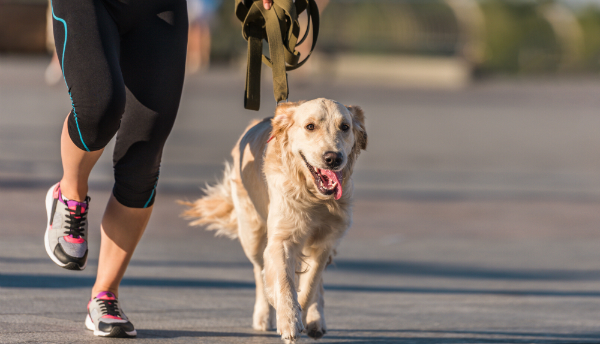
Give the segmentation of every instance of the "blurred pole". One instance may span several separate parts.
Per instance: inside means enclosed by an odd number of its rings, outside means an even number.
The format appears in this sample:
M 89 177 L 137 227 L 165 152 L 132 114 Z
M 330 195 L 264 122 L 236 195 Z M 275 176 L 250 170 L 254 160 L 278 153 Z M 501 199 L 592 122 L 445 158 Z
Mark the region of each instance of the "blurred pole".
M 300 52 L 300 60 L 304 59 L 308 54 L 312 45 L 313 40 L 312 37 L 312 28 L 307 27 L 308 17 L 305 11 L 299 18 L 299 23 L 301 28 L 306 28 L 306 30 L 310 30 L 309 34 L 303 43 L 297 47 L 297 51 Z M 322 14 L 323 11 L 328 4 L 330 0 L 314 0 L 317 4 L 319 10 L 319 14 Z M 297 71 L 311 69 L 310 65 L 312 61 L 309 61 Z M 305 33 L 303 30 L 298 37 L 303 37 Z
M 476 70 L 484 62 L 485 56 L 486 39 L 485 24 L 485 18 L 484 14 L 476 0 L 444 0 L 453 12 L 457 21 L 459 30 L 457 45 L 457 49 L 458 55 L 464 58 L 470 65 L 472 70 Z
M 211 41 L 211 31 L 210 24 L 220 3 L 214 0 L 187 0 L 189 26 L 187 55 L 186 64 L 186 73 L 191 74 L 208 69 L 210 63 Z
M 555 35 L 557 42 L 561 49 L 562 54 L 558 71 L 567 71 L 575 69 L 583 61 L 584 45 L 584 37 L 583 28 L 574 14 L 567 8 L 557 3 L 552 3 L 541 6 L 537 11 L 550 25 Z
M 51 5 L 49 0 L 48 2 L 46 14 L 46 48 L 49 53 L 54 53 L 55 49 L 55 45 L 53 31 L 53 25 L 52 10 Z
M 51 5 L 49 0 L 48 2 L 46 17 L 46 48 L 48 52 L 52 55 L 51 61 L 47 67 L 45 71 L 44 78 L 47 85 L 54 85 L 63 79 L 62 71 L 55 47 L 54 35 L 53 30 L 53 23 L 52 10 Z

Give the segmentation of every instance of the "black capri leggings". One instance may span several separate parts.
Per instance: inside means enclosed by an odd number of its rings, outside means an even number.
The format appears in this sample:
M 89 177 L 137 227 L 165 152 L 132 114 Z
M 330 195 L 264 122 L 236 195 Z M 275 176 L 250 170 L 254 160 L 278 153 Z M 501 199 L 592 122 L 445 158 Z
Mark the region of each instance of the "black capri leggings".
M 56 49 L 72 104 L 72 109 L 68 118 L 68 131 L 71 139 L 81 150 L 92 151 L 103 149 L 115 134 L 117 135 L 113 159 L 115 179 L 113 194 L 120 203 L 128 207 L 145 208 L 154 203 L 163 146 L 172 128 L 179 105 L 184 78 L 188 27 L 186 0 L 51 0 Z

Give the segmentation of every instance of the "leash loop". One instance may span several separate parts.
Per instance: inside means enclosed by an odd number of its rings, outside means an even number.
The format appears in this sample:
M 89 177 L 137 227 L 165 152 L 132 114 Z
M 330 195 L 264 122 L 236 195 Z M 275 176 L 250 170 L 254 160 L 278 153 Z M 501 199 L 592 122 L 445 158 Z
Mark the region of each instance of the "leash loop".
M 274 96 L 277 103 L 288 100 L 289 92 L 287 71 L 295 70 L 303 65 L 311 55 L 316 44 L 319 30 L 319 13 L 315 0 L 274 0 L 270 10 L 265 9 L 261 0 L 236 0 L 235 14 L 242 23 L 242 34 L 248 43 L 246 86 L 244 100 L 244 108 L 258 111 L 260 107 L 260 86 L 261 64 L 264 63 L 273 70 L 273 80 Z M 300 53 L 296 50 L 296 46 L 304 42 L 307 37 L 312 23 L 313 40 L 311 50 L 304 59 L 300 62 Z M 308 16 L 307 27 L 303 37 L 299 41 L 300 27 L 297 16 L 306 10 Z M 262 54 L 263 40 L 267 41 L 269 48 L 269 57 Z

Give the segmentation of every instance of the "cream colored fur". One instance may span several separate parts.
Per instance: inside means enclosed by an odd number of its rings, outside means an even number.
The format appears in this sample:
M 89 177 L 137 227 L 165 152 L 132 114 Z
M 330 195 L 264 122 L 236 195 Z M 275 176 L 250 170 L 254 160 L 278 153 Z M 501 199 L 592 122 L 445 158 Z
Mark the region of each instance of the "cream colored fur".
M 318 99 L 307 102 L 287 103 L 278 106 L 274 117 L 254 122 L 248 127 L 232 151 L 233 167 L 226 166 L 223 180 L 216 185 L 207 187 L 205 196 L 192 203 L 183 203 L 190 207 L 183 215 L 194 220 L 190 225 L 207 225 L 209 229 L 216 230 L 217 234 L 239 239 L 245 253 L 253 264 L 256 283 L 256 300 L 253 318 L 253 327 L 258 330 L 267 330 L 276 327 L 285 342 L 294 342 L 304 330 L 311 338 L 320 338 L 326 331 L 322 273 L 344 234 L 351 224 L 352 214 L 351 206 L 353 190 L 352 173 L 356 159 L 367 143 L 363 111 L 358 107 L 346 107 L 332 100 Z M 342 152 L 344 157 L 342 167 L 342 196 L 338 201 L 319 192 L 300 152 L 313 167 L 326 169 L 322 154 L 329 151 Z M 313 123 L 315 130 L 307 130 L 307 125 Z M 341 130 L 344 124 L 350 126 L 349 130 Z

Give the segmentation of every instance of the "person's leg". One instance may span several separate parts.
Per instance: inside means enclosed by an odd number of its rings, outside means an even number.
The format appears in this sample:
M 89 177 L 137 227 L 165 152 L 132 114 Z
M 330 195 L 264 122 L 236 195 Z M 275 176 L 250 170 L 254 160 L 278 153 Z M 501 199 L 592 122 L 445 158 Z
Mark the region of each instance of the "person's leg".
M 90 172 L 102 153 L 103 149 L 116 132 L 125 106 L 125 93 L 124 82 L 119 69 L 120 41 L 117 27 L 104 7 L 93 0 L 83 0 L 75 3 L 61 0 L 53 0 L 50 8 L 54 26 L 56 50 L 72 105 L 72 109 L 65 122 L 61 137 L 61 155 L 63 167 L 63 177 L 60 183 L 62 194 L 69 199 L 83 202 L 87 195 L 88 188 L 87 184 Z
M 88 180 L 92 169 L 102 154 L 104 149 L 91 152 L 86 152 L 75 145 L 71 139 L 68 132 L 68 121 L 69 117 L 67 117 L 64 123 L 61 138 L 61 154 L 63 169 L 63 176 L 60 183 L 62 193 L 66 198 L 80 202 L 84 202 L 87 196 L 88 190 Z
M 135 249 L 144 231 L 149 220 L 153 208 L 151 206 L 147 208 L 130 208 L 123 205 L 117 201 L 113 195 L 111 195 L 102 220 L 101 229 L 101 238 L 100 257 L 98 267 L 98 274 L 92 290 L 92 297 L 103 291 L 109 291 L 113 293 L 118 297 L 118 288 Z
M 92 296 L 99 291 L 110 291 L 117 294 L 120 282 L 149 219 L 156 194 L 155 190 L 157 183 L 163 147 L 173 125 L 179 104 L 185 71 L 185 61 L 188 27 L 185 1 L 173 1 L 170 10 L 154 16 L 143 24 L 122 35 L 121 56 L 121 67 L 127 90 L 127 98 L 126 107 L 117 136 L 114 153 L 115 185 L 102 222 L 102 238 L 96 282 L 92 290 Z
M 84 270 L 87 260 L 87 214 L 89 206 L 87 194 L 87 184 L 90 172 L 106 145 L 117 131 L 125 105 L 125 88 L 119 65 L 120 43 L 118 28 L 105 8 L 96 0 L 83 0 L 77 1 L 53 0 L 50 8 L 53 21 L 56 51 L 71 103 L 71 110 L 64 124 L 61 139 L 61 153 L 63 168 L 63 176 L 60 182 L 51 187 L 46 196 L 46 208 L 48 219 L 44 241 L 47 253 L 56 264 L 64 268 L 74 270 Z

